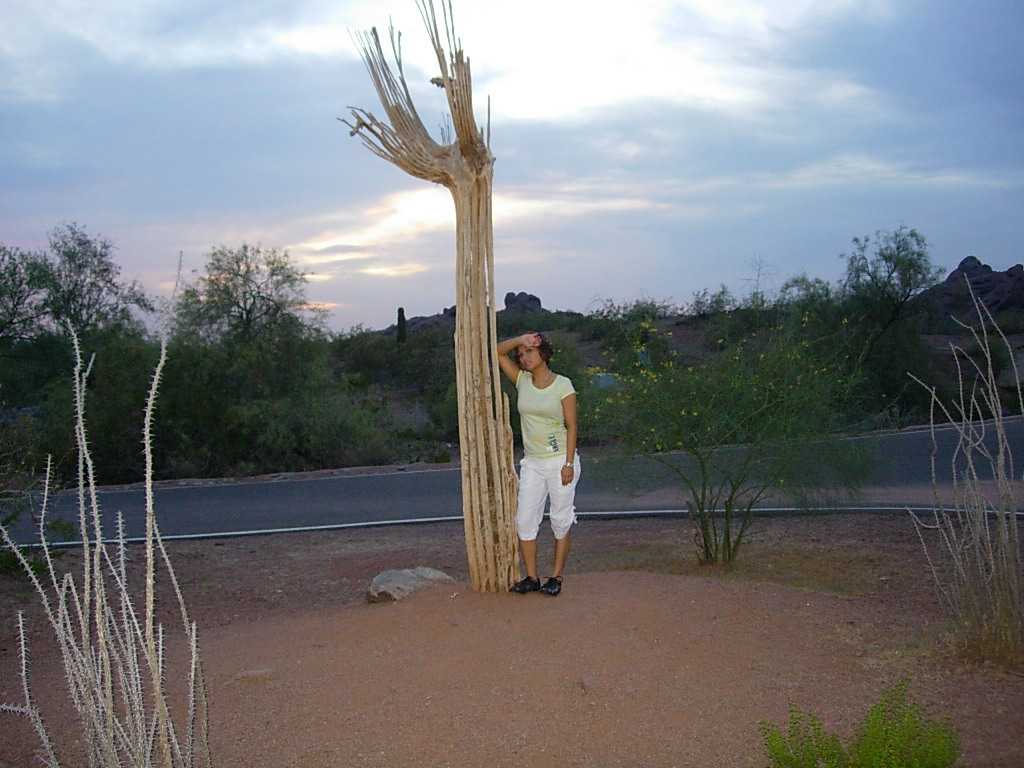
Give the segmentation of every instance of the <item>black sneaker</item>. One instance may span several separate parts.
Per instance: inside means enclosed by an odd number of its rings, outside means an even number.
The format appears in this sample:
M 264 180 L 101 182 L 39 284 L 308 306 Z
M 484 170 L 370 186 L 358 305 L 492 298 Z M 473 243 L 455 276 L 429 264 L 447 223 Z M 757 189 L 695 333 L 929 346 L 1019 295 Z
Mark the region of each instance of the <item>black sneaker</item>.
M 539 580 L 528 576 L 509 589 L 510 592 L 520 594 L 541 590 L 541 585 Z
M 552 596 L 558 596 L 562 587 L 562 577 L 550 577 L 540 589 L 542 593 Z

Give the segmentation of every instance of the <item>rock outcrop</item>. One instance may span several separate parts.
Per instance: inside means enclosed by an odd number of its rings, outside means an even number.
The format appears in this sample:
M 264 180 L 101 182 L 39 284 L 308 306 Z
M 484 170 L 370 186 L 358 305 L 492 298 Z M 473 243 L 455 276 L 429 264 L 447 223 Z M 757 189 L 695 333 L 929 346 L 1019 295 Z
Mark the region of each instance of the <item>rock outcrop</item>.
M 541 301 L 537 296 L 523 292 L 517 294 L 513 292 L 508 292 L 505 296 L 504 302 L 506 311 L 531 312 L 540 311 L 543 309 Z
M 429 316 L 418 316 L 407 319 L 407 331 L 409 332 L 438 327 L 454 327 L 456 315 L 456 306 L 444 308 L 440 313 Z M 524 292 L 508 292 L 504 299 L 504 310 L 497 311 L 528 312 L 534 312 L 543 310 L 541 299 L 535 295 Z M 381 332 L 387 335 L 392 335 L 396 333 L 397 325 L 392 325 Z
M 968 324 L 976 324 L 977 318 L 968 288 L 968 283 L 981 302 L 996 319 L 1009 314 L 1024 318 L 1024 266 L 1018 264 L 1003 272 L 997 272 L 973 256 L 967 256 L 949 275 L 946 280 L 922 293 L 918 299 L 933 303 L 941 314 L 946 314 Z

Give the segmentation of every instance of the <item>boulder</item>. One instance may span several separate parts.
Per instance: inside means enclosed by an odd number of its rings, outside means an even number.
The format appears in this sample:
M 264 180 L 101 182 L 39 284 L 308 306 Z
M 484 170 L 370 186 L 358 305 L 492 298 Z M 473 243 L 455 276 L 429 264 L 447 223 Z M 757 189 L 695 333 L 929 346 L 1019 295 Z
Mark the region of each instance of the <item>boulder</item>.
M 441 582 L 454 581 L 452 577 L 441 571 L 430 567 L 422 566 L 410 569 L 388 570 L 379 574 L 373 579 L 367 592 L 366 599 L 367 603 L 397 602 L 420 588 Z
M 504 302 L 506 311 L 533 312 L 542 310 L 542 304 L 540 298 L 534 295 L 523 292 L 518 293 L 508 292 L 505 296 Z

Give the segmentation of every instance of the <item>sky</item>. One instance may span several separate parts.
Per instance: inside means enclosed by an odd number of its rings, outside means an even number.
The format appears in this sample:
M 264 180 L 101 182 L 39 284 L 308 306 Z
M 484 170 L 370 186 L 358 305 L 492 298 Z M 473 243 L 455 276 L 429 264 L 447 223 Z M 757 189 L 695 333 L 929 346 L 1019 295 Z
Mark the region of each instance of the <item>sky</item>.
M 546 308 L 581 311 L 644 299 L 686 304 L 701 290 L 773 290 L 797 274 L 838 281 L 854 238 L 910 227 L 926 236 L 933 264 L 950 271 L 969 254 L 1001 272 L 1024 260 L 1024 4 L 1017 0 L 640 0 L 599 4 L 589 0 L 452 0 L 456 35 L 471 63 L 476 120 L 490 129 L 494 168 L 495 285 L 499 309 L 507 292 L 534 293 Z M 329 310 L 332 330 L 385 329 L 403 306 L 407 318 L 434 314 L 455 304 L 455 215 L 450 191 L 410 176 L 366 149 L 341 121 L 355 106 L 384 117 L 353 35 L 374 28 L 400 31 L 404 70 L 417 110 L 434 139 L 441 140 L 447 109 L 444 92 L 428 82 L 440 72 L 414 0 L 0 0 L 0 243 L 26 250 L 45 249 L 49 230 L 71 221 L 112 242 L 123 279 L 140 281 L 157 298 L 170 295 L 180 263 L 185 282 L 202 274 L 211 248 L 247 244 L 284 249 L 308 278 L 307 297 Z

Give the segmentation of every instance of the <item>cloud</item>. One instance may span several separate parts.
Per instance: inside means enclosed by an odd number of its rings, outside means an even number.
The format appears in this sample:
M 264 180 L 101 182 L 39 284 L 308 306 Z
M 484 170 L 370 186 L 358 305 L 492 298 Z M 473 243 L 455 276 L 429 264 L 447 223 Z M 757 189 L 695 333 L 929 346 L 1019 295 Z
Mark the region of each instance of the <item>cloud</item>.
M 837 274 L 851 237 L 907 223 L 928 235 L 936 262 L 952 267 L 969 252 L 1003 270 L 1019 260 L 1024 197 L 1024 50 L 1018 45 L 1024 7 L 1014 3 L 965 4 L 951 0 L 835 0 L 637 0 L 624 9 L 604 9 L 582 0 L 525 0 L 513 6 L 455 0 L 457 31 L 472 61 L 478 123 L 490 116 L 495 165 L 494 214 L 497 292 L 529 290 L 551 307 L 583 309 L 598 297 L 686 297 L 724 282 L 742 291 L 757 260 L 772 263 L 782 275 L 803 271 L 829 279 Z M 250 0 L 100 0 L 91 4 L 57 0 L 49 3 L 19 3 L 7 14 L 0 49 L 0 241 L 28 248 L 45 245 L 45 231 L 61 221 L 77 221 L 115 241 L 125 275 L 166 292 L 181 252 L 186 274 L 201 267 L 210 247 L 248 242 L 286 248 L 310 274 L 309 298 L 335 309 L 334 327 L 390 325 L 399 304 L 413 317 L 454 304 L 454 207 L 448 191 L 412 178 L 366 150 L 339 120 L 351 105 L 382 113 L 350 32 L 378 26 L 386 43 L 389 18 L 400 31 L 408 83 L 423 121 L 436 136 L 446 117 L 445 93 L 428 83 L 438 70 L 414 0 L 382 8 L 378 0 Z

